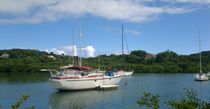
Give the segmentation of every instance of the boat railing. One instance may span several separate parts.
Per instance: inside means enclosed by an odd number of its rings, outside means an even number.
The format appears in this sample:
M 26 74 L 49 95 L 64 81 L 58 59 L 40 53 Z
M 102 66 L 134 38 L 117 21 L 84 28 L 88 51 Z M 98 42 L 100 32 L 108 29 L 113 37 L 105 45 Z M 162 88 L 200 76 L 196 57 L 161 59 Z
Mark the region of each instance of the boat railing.
M 55 76 L 59 74 L 57 73 L 60 72 L 55 69 L 40 69 L 41 72 L 49 72 L 52 78 L 53 77 Z

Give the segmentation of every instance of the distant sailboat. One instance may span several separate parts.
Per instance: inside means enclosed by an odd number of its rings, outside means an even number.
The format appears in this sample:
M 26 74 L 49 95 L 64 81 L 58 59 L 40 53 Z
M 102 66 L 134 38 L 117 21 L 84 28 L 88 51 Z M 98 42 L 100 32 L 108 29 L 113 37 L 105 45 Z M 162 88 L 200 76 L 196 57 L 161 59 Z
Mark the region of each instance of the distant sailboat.
M 199 65 L 200 71 L 199 69 L 200 72 L 194 75 L 196 81 L 205 81 L 209 80 L 209 79 L 208 75 L 202 72 L 202 65 L 201 52 L 201 45 L 200 32 L 199 33 Z
M 124 27 L 122 23 L 122 56 L 124 60 Z M 124 76 L 131 76 L 133 73 L 133 71 L 124 71 Z

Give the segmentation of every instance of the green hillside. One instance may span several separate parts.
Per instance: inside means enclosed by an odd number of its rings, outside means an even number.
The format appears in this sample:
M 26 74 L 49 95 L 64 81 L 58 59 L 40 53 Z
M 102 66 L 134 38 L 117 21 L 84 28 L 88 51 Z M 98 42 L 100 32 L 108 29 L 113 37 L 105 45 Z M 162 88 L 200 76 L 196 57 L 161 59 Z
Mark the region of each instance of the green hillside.
M 84 58 L 83 61 L 83 65 L 87 65 L 92 67 L 94 68 L 98 68 L 99 66 L 99 57 L 100 57 L 101 69 L 105 69 L 110 66 L 113 68 L 121 69 L 126 70 L 135 70 L 135 72 L 140 73 L 180 73 L 178 72 L 185 73 L 191 73 L 198 72 L 199 68 L 199 58 L 198 54 L 184 55 L 179 55 L 176 53 L 172 51 L 166 51 L 156 54 L 157 55 L 147 53 L 147 52 L 140 50 L 135 50 L 137 51 L 132 51 L 129 55 L 125 55 L 123 59 L 121 55 L 115 55 L 113 54 L 108 56 L 106 55 L 100 55 L 102 56 L 91 58 Z M 72 64 L 72 57 L 63 55 L 56 55 L 54 54 L 36 50 L 24 49 L 12 49 L 10 50 L 0 50 L 0 73 L 38 73 L 40 69 L 57 69 L 61 66 L 65 65 Z M 202 60 L 203 72 L 206 72 L 210 70 L 210 51 L 205 51 L 203 52 L 202 53 Z M 3 55 L 7 54 L 8 56 L 3 56 Z M 79 57 L 75 57 L 76 60 Z

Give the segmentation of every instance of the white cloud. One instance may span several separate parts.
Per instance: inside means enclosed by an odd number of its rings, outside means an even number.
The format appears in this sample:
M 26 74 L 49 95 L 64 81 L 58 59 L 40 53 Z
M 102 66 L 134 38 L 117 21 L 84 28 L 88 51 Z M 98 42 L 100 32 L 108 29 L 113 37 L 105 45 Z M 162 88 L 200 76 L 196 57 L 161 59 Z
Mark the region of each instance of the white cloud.
M 69 55 L 73 56 L 71 55 L 77 56 L 79 51 L 78 52 L 79 48 L 78 48 L 74 45 L 70 45 L 72 46 L 66 46 L 58 48 L 45 49 L 45 51 L 49 53 L 52 52 L 59 55 L 63 54 L 65 55 Z M 85 47 L 81 49 L 83 53 L 84 51 L 86 55 L 87 53 L 87 57 L 94 57 L 95 48 L 92 46 L 89 46 Z
M 58 1 L 60 0 L 1 0 L 0 3 L 0 11 L 1 13 L 10 14 L 25 14 L 32 10 L 36 7 L 37 8 L 43 8 L 43 6 L 51 5 L 52 4 L 57 2 Z
M 122 50 L 111 50 L 113 51 L 101 52 L 100 55 L 106 54 L 104 55 L 113 55 L 111 54 L 118 55 L 122 55 Z M 129 53 L 131 52 L 126 49 L 124 49 L 124 54 L 131 54 Z
M 94 57 L 95 48 L 92 46 L 88 46 L 84 48 L 84 50 L 87 54 L 88 57 Z
M 72 46 L 66 46 L 58 48 L 45 49 L 45 51 L 49 53 L 52 52 L 59 55 L 63 54 L 65 55 L 69 55 L 73 56 L 71 55 L 77 56 L 77 49 L 75 45 L 70 45 Z
M 52 52 L 59 55 L 64 54 L 66 54 L 64 50 L 60 49 L 53 48 L 51 49 L 45 49 L 45 51 L 49 53 Z
M 171 2 L 184 3 L 193 3 L 206 4 L 210 4 L 210 0 L 162 0 L 166 2 Z
M 148 4 L 155 2 L 157 2 L 157 0 L 145 0 L 141 1 L 135 0 L 1 0 L 0 3 L 0 23 L 39 23 L 49 21 L 55 21 L 66 18 L 74 16 L 75 17 L 82 16 L 88 14 L 94 16 L 101 17 L 106 19 L 115 20 L 122 20 L 130 22 L 142 22 L 151 21 L 157 18 L 159 15 L 164 14 L 179 14 L 189 12 L 192 10 L 191 8 L 174 6 L 175 7 L 171 7 L 166 4 L 160 6 L 150 5 Z M 197 1 L 204 2 L 209 4 L 209 0 L 194 0 Z M 192 0 L 171 0 L 174 1 L 194 1 Z M 164 1 L 168 1 L 166 0 L 161 0 Z

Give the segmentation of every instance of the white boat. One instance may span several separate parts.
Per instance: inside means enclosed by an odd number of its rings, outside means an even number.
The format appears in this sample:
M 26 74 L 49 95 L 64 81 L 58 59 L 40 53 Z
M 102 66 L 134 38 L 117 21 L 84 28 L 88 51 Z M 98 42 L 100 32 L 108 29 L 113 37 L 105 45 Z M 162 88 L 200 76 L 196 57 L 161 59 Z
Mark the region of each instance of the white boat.
M 133 72 L 134 71 L 124 71 L 124 76 L 132 76 Z
M 209 76 L 208 75 L 203 73 L 202 70 L 202 65 L 201 52 L 201 48 L 200 41 L 201 43 L 200 38 L 200 31 L 199 34 L 199 62 L 200 72 L 194 75 L 195 80 L 198 81 L 205 81 L 209 80 Z
M 54 76 L 50 79 L 51 83 L 55 88 L 55 89 L 60 90 L 80 90 L 91 89 L 100 88 L 112 85 L 118 85 L 120 81 L 123 76 L 124 75 L 120 75 L 120 70 L 119 72 L 118 70 L 119 74 L 115 72 L 114 74 L 113 71 L 111 75 L 106 73 L 98 73 L 93 71 L 93 70 L 90 72 L 87 71 L 90 70 L 90 67 L 82 66 L 74 66 L 70 68 L 67 69 L 74 69 L 72 70 L 68 70 L 68 73 L 64 72 L 60 72 L 58 75 Z M 74 71 L 72 71 L 77 69 L 82 69 L 80 70 Z M 73 72 L 70 72 L 71 71 Z
M 210 72 L 209 73 L 208 71 L 207 76 L 210 77 Z
M 102 79 L 100 87 L 114 85 L 118 85 L 120 81 L 124 75 L 123 76 L 123 71 L 115 71 L 115 72 L 106 72 L 103 78 Z M 109 73 L 110 73 L 112 74 L 110 75 Z
M 101 76 L 103 76 L 103 74 L 100 74 L 92 73 L 90 69 L 89 71 L 89 67 L 83 66 L 68 66 L 70 67 L 66 67 L 65 70 L 58 72 L 57 75 L 52 76 L 50 80 L 52 85 L 56 88 L 54 89 L 63 90 L 75 90 L 88 89 L 95 88 L 96 84 L 99 84 L 99 81 L 97 81 L 97 78 Z
M 201 73 L 198 73 L 194 75 L 196 81 L 205 81 L 209 80 L 209 79 L 208 75 L 207 75 L 203 73 L 199 74 Z

